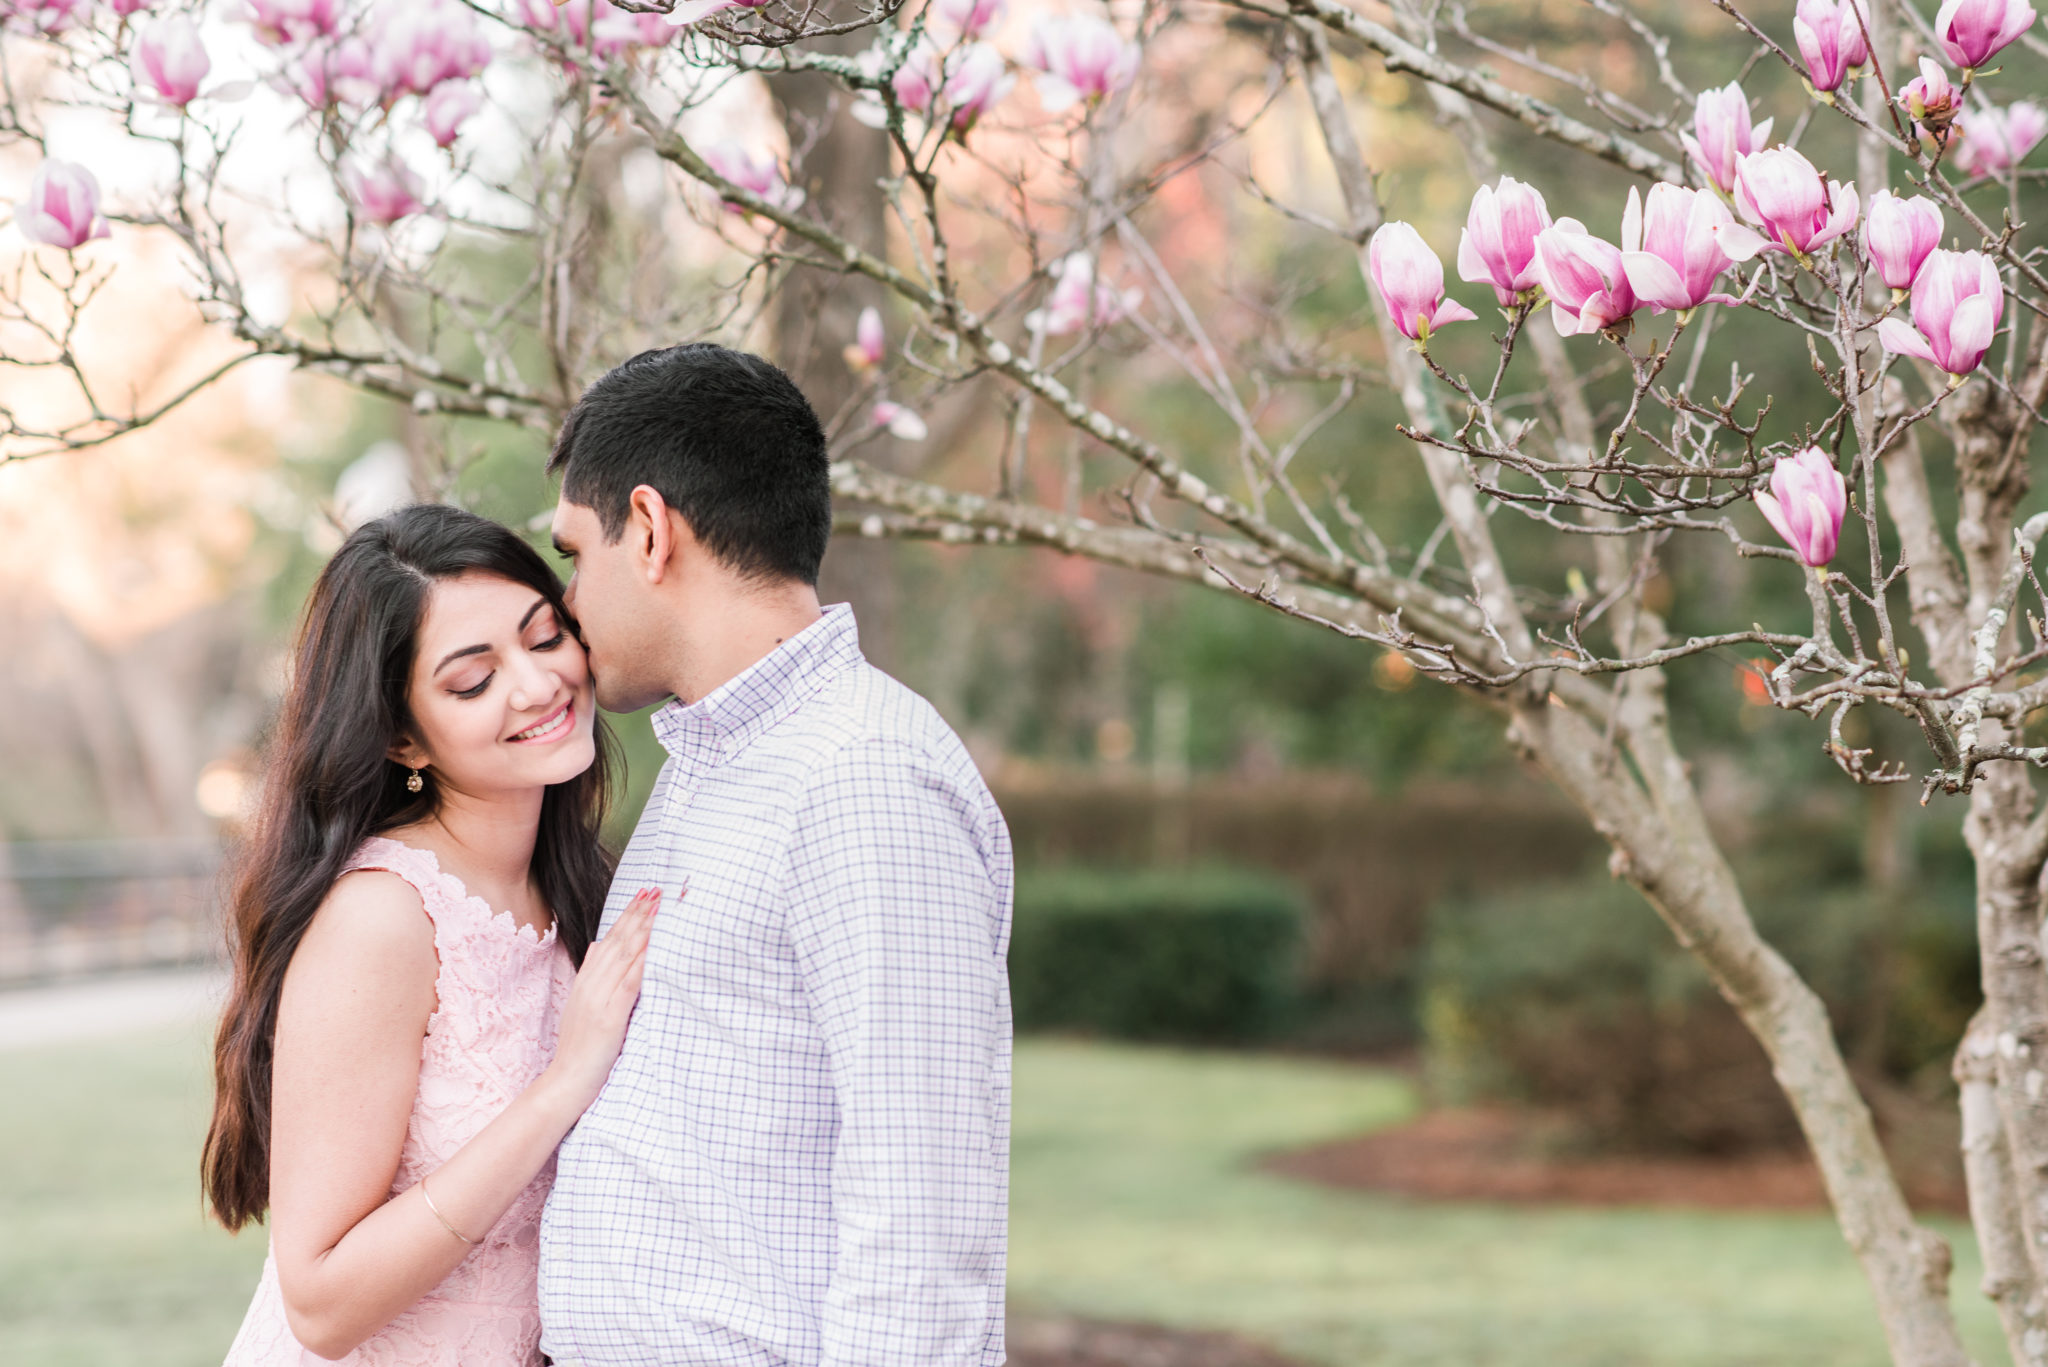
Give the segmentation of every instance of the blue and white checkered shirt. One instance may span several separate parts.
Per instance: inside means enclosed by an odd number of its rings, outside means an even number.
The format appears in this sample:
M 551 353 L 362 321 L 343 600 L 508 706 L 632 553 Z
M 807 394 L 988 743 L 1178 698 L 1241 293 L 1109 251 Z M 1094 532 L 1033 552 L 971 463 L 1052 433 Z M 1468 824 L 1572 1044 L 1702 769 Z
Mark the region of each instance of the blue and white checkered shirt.
M 564 1143 L 540 1238 L 543 1347 L 556 1363 L 605 1367 L 995 1367 L 1002 1363 L 1011 1043 L 1006 961 L 1013 877 L 1008 829 L 963 745 L 928 703 L 863 660 L 851 610 L 842 604 L 696 705 L 672 701 L 652 718 L 668 758 L 618 870 L 605 918 L 607 927 L 640 886 L 664 887 L 636 1015 L 606 1089 Z

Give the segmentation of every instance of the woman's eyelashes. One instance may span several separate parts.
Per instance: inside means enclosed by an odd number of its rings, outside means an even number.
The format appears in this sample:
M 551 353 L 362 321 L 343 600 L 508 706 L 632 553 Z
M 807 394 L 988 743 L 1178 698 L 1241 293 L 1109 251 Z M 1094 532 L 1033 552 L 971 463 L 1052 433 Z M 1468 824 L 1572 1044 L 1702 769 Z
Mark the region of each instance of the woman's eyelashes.
M 495 677 L 494 670 L 474 685 L 465 689 L 450 689 L 451 693 L 458 698 L 466 700 L 477 698 L 483 694 Z M 553 635 L 527 648 L 536 652 L 551 651 L 561 646 L 567 638 L 565 632 L 558 628 Z

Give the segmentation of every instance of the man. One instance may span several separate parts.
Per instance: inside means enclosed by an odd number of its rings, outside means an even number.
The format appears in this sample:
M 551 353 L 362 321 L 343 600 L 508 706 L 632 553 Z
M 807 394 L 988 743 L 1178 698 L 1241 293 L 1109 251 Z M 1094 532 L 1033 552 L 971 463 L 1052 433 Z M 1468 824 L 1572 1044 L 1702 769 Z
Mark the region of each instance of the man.
M 628 712 L 668 699 L 652 720 L 668 758 L 618 870 L 606 925 L 641 885 L 667 888 L 629 1037 L 605 1091 L 564 1143 L 542 1234 L 543 1349 L 556 1363 L 592 1367 L 994 1367 L 1002 1362 L 1011 1026 L 1005 971 L 1013 871 L 1006 825 L 962 745 L 927 702 L 864 662 L 848 606 L 820 609 L 814 585 L 831 526 L 825 440 L 813 410 L 785 374 L 758 357 L 699 343 L 639 355 L 598 380 L 568 415 L 548 465 L 563 478 L 553 537 L 575 568 L 570 590 L 603 708 Z

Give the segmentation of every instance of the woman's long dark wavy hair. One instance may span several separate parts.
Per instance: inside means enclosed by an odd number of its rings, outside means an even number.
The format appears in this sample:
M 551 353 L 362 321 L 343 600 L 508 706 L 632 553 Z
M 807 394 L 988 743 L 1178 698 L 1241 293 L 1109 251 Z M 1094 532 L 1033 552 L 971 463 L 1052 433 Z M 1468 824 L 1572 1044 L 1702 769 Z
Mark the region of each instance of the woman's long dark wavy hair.
M 566 629 L 575 630 L 557 576 L 533 548 L 503 526 L 451 506 L 423 505 L 400 510 L 355 530 L 324 569 L 305 609 L 286 691 L 267 751 L 267 769 L 258 816 L 235 863 L 228 915 L 233 978 L 214 1050 L 215 1104 L 201 1171 L 215 1218 L 232 1231 L 262 1219 L 268 1207 L 274 1033 L 283 979 L 304 933 L 350 857 L 368 837 L 430 817 L 438 802 L 435 784 L 416 795 L 405 788 L 408 771 L 387 756 L 414 724 L 407 698 L 425 605 L 435 583 L 471 573 L 497 576 L 531 588 L 548 600 Z M 558 937 L 579 965 L 597 929 L 614 862 L 599 838 L 616 759 L 613 740 L 601 720 L 596 727 L 596 761 L 585 773 L 545 790 L 532 864 L 533 880 L 555 919 Z

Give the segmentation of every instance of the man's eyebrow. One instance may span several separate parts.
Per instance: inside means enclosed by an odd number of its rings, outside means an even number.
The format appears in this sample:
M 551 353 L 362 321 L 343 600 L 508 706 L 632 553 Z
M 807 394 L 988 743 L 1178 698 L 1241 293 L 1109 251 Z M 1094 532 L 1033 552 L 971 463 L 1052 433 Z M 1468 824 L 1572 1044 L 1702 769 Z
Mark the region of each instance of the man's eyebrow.
M 491 647 L 485 644 L 478 644 L 455 650 L 441 660 L 434 668 L 433 673 L 437 674 L 449 664 L 459 659 L 489 651 Z M 522 633 L 540 609 L 548 605 L 549 601 L 545 596 L 537 597 L 519 621 L 518 630 Z
M 551 533 L 551 543 L 557 554 L 566 557 L 572 557 L 575 553 L 573 549 L 563 541 L 562 537 L 557 533 Z

